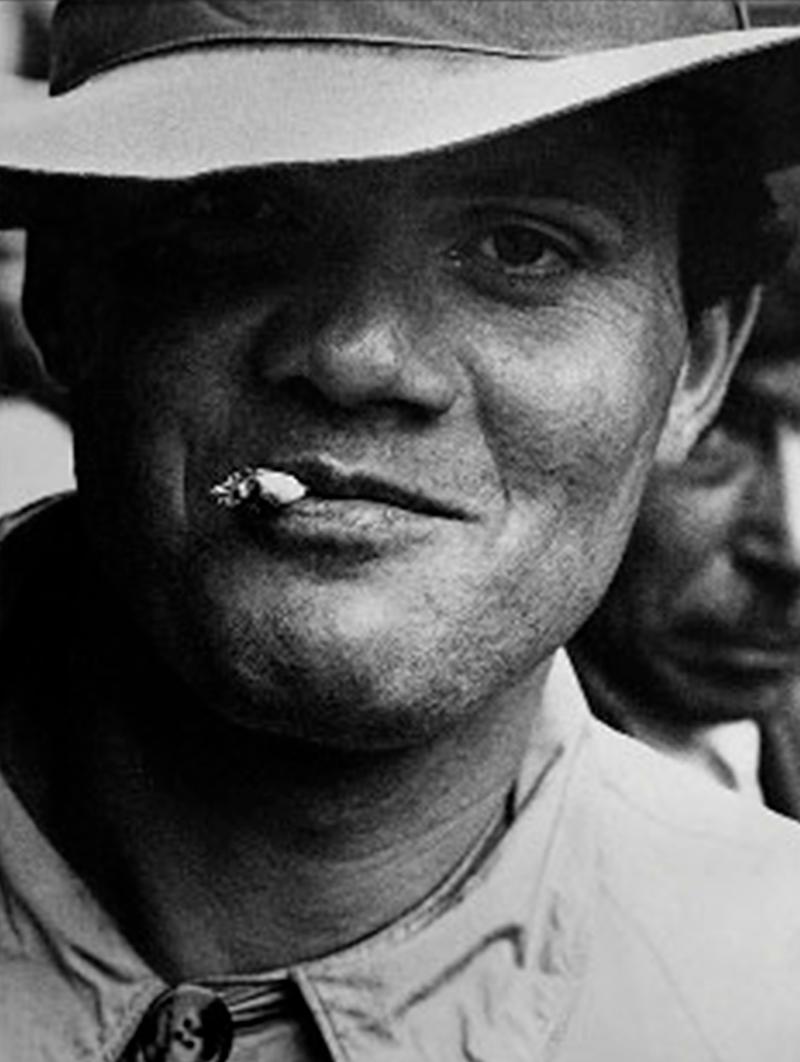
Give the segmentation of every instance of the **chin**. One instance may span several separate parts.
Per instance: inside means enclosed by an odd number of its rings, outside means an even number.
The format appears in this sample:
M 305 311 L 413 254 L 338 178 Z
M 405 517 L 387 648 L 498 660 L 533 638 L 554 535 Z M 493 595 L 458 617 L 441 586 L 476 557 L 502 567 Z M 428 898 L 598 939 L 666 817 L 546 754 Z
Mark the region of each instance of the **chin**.
M 441 676 L 461 669 L 439 666 L 448 656 L 447 648 L 436 649 L 448 638 L 429 617 L 410 616 L 390 607 L 391 602 L 344 594 L 345 601 L 337 606 L 333 595 L 325 608 L 318 601 L 271 601 L 269 607 L 256 609 L 228 601 L 206 610 L 203 628 L 197 638 L 183 638 L 173 661 L 216 718 L 244 730 L 350 749 L 413 746 L 427 741 L 464 708 L 465 692 L 460 681 L 444 689 Z M 186 646 L 192 642 L 201 649 L 187 655 Z
M 306 664 L 299 655 L 295 659 L 284 657 L 265 662 L 256 670 L 241 667 L 221 669 L 214 678 L 215 696 L 205 700 L 211 711 L 226 723 L 249 733 L 300 740 L 326 747 L 356 751 L 409 748 L 429 743 L 452 719 L 465 711 L 462 698 L 440 689 L 441 698 L 431 693 L 436 677 L 422 672 L 409 661 L 408 666 L 384 669 L 379 666 L 358 666 L 343 656 L 332 669 L 330 661 Z

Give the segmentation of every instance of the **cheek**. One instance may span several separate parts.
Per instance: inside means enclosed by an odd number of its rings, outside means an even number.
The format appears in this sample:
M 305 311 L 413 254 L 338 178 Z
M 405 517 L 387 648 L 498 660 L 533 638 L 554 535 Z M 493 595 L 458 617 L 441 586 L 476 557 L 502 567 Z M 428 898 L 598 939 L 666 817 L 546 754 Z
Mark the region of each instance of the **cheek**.
M 193 479 L 204 462 L 204 454 L 230 435 L 237 405 L 236 359 L 231 355 L 231 335 L 189 326 L 179 319 L 168 327 L 152 325 L 131 343 L 118 327 L 112 336 L 104 336 L 102 350 L 96 352 L 75 394 L 76 466 L 83 506 L 107 542 L 125 541 L 129 553 L 140 546 L 142 539 L 156 545 L 158 558 L 177 555 L 184 548 Z
M 493 567 L 491 597 L 502 591 L 505 613 L 516 615 L 529 641 L 533 630 L 540 645 L 562 645 L 598 603 L 621 557 L 680 364 L 681 321 L 662 322 L 633 284 L 613 299 L 590 293 L 553 308 L 526 315 L 497 314 L 451 328 L 468 350 L 480 429 L 505 495 L 505 524 L 497 544 L 502 560 Z
M 574 550 L 583 567 L 587 556 L 600 560 L 604 579 L 615 564 L 631 522 L 665 415 L 679 364 L 683 334 L 680 318 L 662 322 L 650 294 L 637 286 L 620 284 L 609 293 L 608 287 L 589 289 L 559 308 L 539 312 L 534 319 L 516 321 L 511 329 L 500 330 L 484 323 L 482 337 L 483 365 L 489 365 L 479 399 L 484 433 L 516 516 L 542 544 L 557 541 Z

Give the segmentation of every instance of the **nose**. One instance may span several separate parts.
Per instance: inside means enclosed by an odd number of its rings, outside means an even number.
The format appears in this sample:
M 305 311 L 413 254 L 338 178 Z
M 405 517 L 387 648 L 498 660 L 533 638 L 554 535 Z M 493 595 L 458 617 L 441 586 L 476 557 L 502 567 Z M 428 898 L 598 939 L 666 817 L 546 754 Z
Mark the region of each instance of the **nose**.
M 423 414 L 439 415 L 447 411 L 455 400 L 458 389 L 455 365 L 427 300 L 421 292 L 405 290 L 403 278 L 349 278 L 346 291 L 338 286 L 291 312 L 296 322 L 283 337 L 280 356 L 269 358 L 264 371 L 272 383 L 303 380 L 334 405 L 348 410 L 375 403 L 408 406 Z
M 776 429 L 771 453 L 758 472 L 759 479 L 749 501 L 751 509 L 744 521 L 739 543 L 740 559 L 748 567 L 784 579 L 800 582 L 800 430 L 793 425 L 780 424 Z

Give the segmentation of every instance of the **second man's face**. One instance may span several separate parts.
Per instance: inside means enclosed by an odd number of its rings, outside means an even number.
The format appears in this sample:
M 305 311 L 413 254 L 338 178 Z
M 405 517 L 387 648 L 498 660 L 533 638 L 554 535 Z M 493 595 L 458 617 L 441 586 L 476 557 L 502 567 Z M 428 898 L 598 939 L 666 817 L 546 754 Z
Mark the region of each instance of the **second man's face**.
M 103 310 L 99 348 L 86 354 L 75 382 L 78 468 L 86 522 L 107 567 L 171 663 L 209 706 L 242 725 L 346 744 L 414 743 L 491 701 L 525 695 L 534 670 L 570 634 L 599 596 L 618 560 L 687 344 L 677 284 L 677 173 L 671 152 L 641 152 L 599 117 L 408 164 L 318 169 L 224 181 L 166 205 L 149 228 L 99 234 L 92 269 Z M 309 496 L 279 514 L 225 509 L 214 503 L 211 487 L 246 465 L 290 470 L 310 486 Z
M 800 675 L 800 345 L 800 301 L 788 278 L 768 291 L 749 351 L 735 378 L 721 415 L 681 468 L 655 470 L 629 550 L 594 626 L 603 628 L 605 643 L 623 651 L 642 688 L 648 688 L 652 712 L 663 712 L 676 722 L 714 722 L 759 715 L 786 705 L 789 687 Z

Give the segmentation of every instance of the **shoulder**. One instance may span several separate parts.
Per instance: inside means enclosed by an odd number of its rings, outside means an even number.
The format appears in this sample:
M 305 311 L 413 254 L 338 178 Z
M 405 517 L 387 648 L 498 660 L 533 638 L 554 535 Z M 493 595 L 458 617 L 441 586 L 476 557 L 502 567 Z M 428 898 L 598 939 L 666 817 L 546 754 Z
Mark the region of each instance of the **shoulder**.
M 6 577 L 22 568 L 33 571 L 48 557 L 72 548 L 73 535 L 71 531 L 74 520 L 74 496 L 71 492 L 43 498 L 33 502 L 20 509 L 0 515 L 0 572 Z M 0 585 L 6 590 L 5 578 Z
M 800 1017 L 796 1005 L 796 991 L 800 978 L 800 826 L 725 790 L 686 767 L 597 722 L 595 730 L 605 842 L 601 878 L 606 903 L 611 905 L 658 959 L 690 1010 L 703 1014 L 713 1041 L 722 1046 L 721 1057 L 754 1057 L 743 1049 L 752 1039 L 751 1050 L 761 1049 L 766 1032 L 800 1051 Z
M 553 701 L 560 715 L 571 714 L 589 729 L 592 763 L 599 789 L 598 797 L 613 851 L 627 858 L 612 859 L 612 864 L 638 866 L 642 861 L 651 867 L 657 855 L 673 862 L 675 877 L 689 880 L 697 873 L 710 885 L 717 878 L 730 884 L 732 875 L 746 882 L 752 874 L 761 879 L 774 868 L 782 881 L 800 880 L 800 824 L 729 791 L 692 768 L 599 721 L 589 713 L 582 688 L 565 654 L 556 654 L 546 693 Z M 800 889 L 795 902 L 800 913 Z
M 761 860 L 770 853 L 800 873 L 800 824 L 771 812 L 761 806 L 725 789 L 696 771 L 595 720 L 593 727 L 595 733 L 600 782 L 605 796 L 615 807 L 627 829 L 646 831 L 656 844 L 677 845 L 701 853 L 708 847 L 721 854 L 727 850 L 737 863 L 746 864 L 755 852 Z

